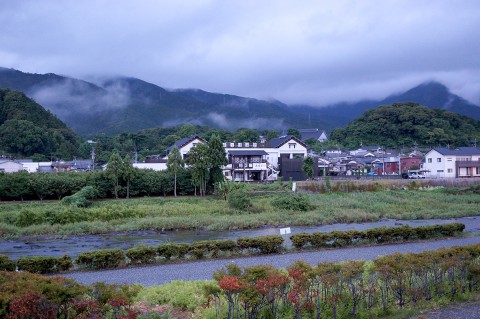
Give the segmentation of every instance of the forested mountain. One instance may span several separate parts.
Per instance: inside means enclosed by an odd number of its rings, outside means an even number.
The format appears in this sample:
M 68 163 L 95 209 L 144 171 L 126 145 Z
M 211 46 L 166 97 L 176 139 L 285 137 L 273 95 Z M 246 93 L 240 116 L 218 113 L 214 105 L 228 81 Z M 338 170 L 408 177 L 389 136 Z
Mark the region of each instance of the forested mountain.
M 468 115 L 480 121 L 480 108 L 450 93 L 446 87 L 438 83 L 433 82 L 421 85 L 402 94 L 391 96 L 381 101 L 361 101 L 357 103 L 341 103 L 321 108 L 310 106 L 290 106 L 277 101 L 266 101 L 226 94 L 212 93 L 196 89 L 167 90 L 156 85 L 134 78 L 119 77 L 95 81 L 96 84 L 53 74 L 31 74 L 11 69 L 0 68 L 0 87 L 10 88 L 20 90 L 56 115 L 77 133 L 85 137 L 91 137 L 99 134 L 113 135 L 125 132 L 134 132 L 148 128 L 176 126 L 186 124 L 208 126 L 221 129 L 234 130 L 240 128 L 265 128 L 283 130 L 293 127 L 301 128 L 316 127 L 328 131 L 345 125 L 369 109 L 396 102 L 416 102 L 431 108 L 446 109 Z
M 357 147 L 362 143 L 366 145 L 379 145 L 388 147 L 407 146 L 417 145 L 435 147 L 439 145 L 445 146 L 449 144 L 453 146 L 469 146 L 476 141 L 480 141 L 480 122 L 468 117 L 444 110 L 431 109 L 415 103 L 395 103 L 391 105 L 382 106 L 366 112 L 343 128 L 336 129 L 331 133 L 331 138 L 342 142 L 348 147 Z
M 84 155 L 88 155 L 88 148 L 84 149 L 87 153 L 82 155 L 81 139 L 61 121 L 34 101 L 30 99 L 20 92 L 7 89 L 0 89 L 0 151 L 7 154 L 12 154 L 18 157 L 29 157 L 33 156 L 37 159 L 41 160 L 45 160 L 51 157 L 66 159 L 70 159 L 75 156 Z

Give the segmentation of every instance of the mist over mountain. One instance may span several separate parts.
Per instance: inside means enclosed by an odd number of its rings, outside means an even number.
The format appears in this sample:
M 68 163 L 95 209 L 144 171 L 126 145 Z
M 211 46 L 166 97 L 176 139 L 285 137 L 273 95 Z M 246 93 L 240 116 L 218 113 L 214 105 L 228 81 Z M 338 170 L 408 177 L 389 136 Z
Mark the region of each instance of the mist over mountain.
M 480 119 L 480 107 L 473 104 L 451 93 L 444 85 L 434 82 L 422 84 L 401 94 L 393 95 L 381 101 L 372 100 L 355 103 L 340 103 L 320 108 L 307 105 L 290 106 L 277 101 L 264 101 L 251 98 L 225 94 L 207 92 L 199 89 L 184 89 L 168 90 L 136 78 L 122 77 L 112 77 L 93 83 L 54 74 L 31 74 L 12 69 L 0 68 L 0 87 L 13 89 L 21 91 L 54 114 L 76 132 L 82 136 L 89 137 L 99 134 L 113 135 L 123 132 L 132 132 L 147 128 L 170 126 L 184 124 L 203 125 L 232 130 L 240 128 L 263 128 L 283 130 L 292 127 L 317 127 L 328 131 L 345 125 L 369 109 L 396 102 L 415 102 L 432 108 L 443 109 Z

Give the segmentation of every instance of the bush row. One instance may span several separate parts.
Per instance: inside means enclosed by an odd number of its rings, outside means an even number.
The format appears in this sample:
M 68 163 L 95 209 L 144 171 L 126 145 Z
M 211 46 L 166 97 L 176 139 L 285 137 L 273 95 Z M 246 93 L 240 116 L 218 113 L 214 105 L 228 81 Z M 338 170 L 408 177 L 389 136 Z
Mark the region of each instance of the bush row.
M 464 230 L 465 225 L 460 223 L 453 223 L 451 224 L 438 225 L 415 227 L 406 226 L 396 227 L 387 227 L 375 228 L 362 231 L 353 230 L 347 231 L 335 231 L 327 233 L 316 232 L 311 234 L 305 233 L 294 234 L 290 238 L 295 248 L 299 249 L 307 247 L 341 247 L 351 245 L 355 243 L 382 243 L 402 240 L 425 239 L 439 237 L 452 236 Z
M 268 254 L 281 252 L 284 241 L 280 235 L 271 235 L 251 238 L 245 237 L 234 240 L 209 240 L 196 242 L 189 244 L 180 244 L 176 243 L 164 244 L 155 247 L 144 245 L 135 246 L 125 252 L 121 249 L 108 249 L 83 252 L 75 259 L 75 265 L 81 269 L 109 269 L 132 265 L 150 264 L 162 259 L 168 261 L 173 258 L 180 259 L 192 258 L 196 259 L 211 258 L 216 258 L 222 255 Z M 322 233 L 318 232 L 310 234 L 304 233 L 295 234 L 290 237 L 293 245 L 298 249 L 309 247 L 340 247 L 362 242 L 375 243 L 389 242 L 399 240 L 424 239 L 442 236 L 451 236 L 464 230 L 465 224 L 455 223 L 451 224 L 427 226 L 413 228 L 408 226 L 375 228 L 363 231 L 336 231 L 328 233 Z M 15 262 L 9 260 L 7 256 L 0 255 L 0 270 L 20 270 L 44 274 L 70 270 L 73 266 L 72 259 L 66 255 L 60 258 L 41 256 L 22 257 Z
M 22 171 L 14 173 L 0 173 L 0 200 L 35 200 L 56 199 L 60 200 L 65 197 L 74 196 L 65 200 L 65 203 L 75 205 L 81 207 L 88 206 L 88 198 L 92 196 L 92 189 L 94 197 L 99 198 L 110 198 L 114 197 L 114 191 L 116 187 L 120 197 L 125 197 L 127 186 L 123 185 L 118 187 L 110 180 L 109 176 L 102 171 L 76 173 L 64 172 L 47 174 L 43 173 L 29 173 Z M 130 196 L 155 196 L 172 194 L 174 177 L 169 171 L 155 171 L 151 170 L 135 169 L 135 178 L 130 182 L 129 189 Z M 191 171 L 186 168 L 177 173 L 177 194 L 185 195 L 194 193 L 194 188 L 191 182 Z M 86 186 L 90 186 L 90 189 L 84 189 L 82 194 L 74 195 Z
M 9 260 L 8 256 L 0 255 L 0 271 L 13 271 L 17 268 L 21 271 L 25 271 L 33 273 L 44 274 L 60 272 L 66 271 L 70 270 L 73 266 L 72 260 L 69 256 L 65 255 L 59 258 L 47 256 L 27 256 L 19 258 L 16 262 L 11 260 Z

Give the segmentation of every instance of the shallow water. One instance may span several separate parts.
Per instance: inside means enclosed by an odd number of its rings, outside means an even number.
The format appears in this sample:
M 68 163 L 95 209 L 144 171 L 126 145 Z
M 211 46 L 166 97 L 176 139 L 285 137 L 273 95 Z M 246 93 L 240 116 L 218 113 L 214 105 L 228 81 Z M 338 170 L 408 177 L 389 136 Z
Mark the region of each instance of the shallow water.
M 12 259 L 16 259 L 22 256 L 31 256 L 35 255 L 54 256 L 58 257 L 67 254 L 73 258 L 84 251 L 89 251 L 98 249 L 117 248 L 127 249 L 140 244 L 152 246 L 170 242 L 187 243 L 204 240 L 221 239 L 235 239 L 241 237 L 252 237 L 279 234 L 280 228 L 272 227 L 266 227 L 262 229 L 226 231 L 189 230 L 175 231 L 136 231 L 121 233 L 113 233 L 94 235 L 43 236 L 27 237 L 10 240 L 0 239 L 0 253 L 8 256 Z M 458 222 L 466 225 L 465 233 L 480 234 L 480 216 L 446 219 L 406 220 L 384 219 L 376 222 L 356 223 L 345 224 L 341 223 L 328 225 L 299 227 L 295 226 L 291 227 L 292 234 L 302 232 L 312 232 L 319 231 L 324 232 L 348 230 L 362 230 L 379 227 L 408 225 L 414 227 Z

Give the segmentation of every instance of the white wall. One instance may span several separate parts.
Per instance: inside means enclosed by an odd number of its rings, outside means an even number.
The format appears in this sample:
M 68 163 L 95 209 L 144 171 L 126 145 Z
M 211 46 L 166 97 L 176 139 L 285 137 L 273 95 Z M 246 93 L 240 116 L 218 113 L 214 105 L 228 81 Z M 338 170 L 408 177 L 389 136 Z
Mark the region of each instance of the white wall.
M 452 155 L 445 156 L 441 154 L 436 150 L 432 150 L 425 155 L 425 160 L 424 169 L 430 171 L 425 174 L 429 177 L 448 178 L 456 178 L 455 166 L 456 156 Z
M 162 171 L 167 169 L 167 164 L 165 163 L 132 163 L 133 167 L 141 169 L 151 169 L 155 171 Z
M 7 161 L 5 162 L 0 163 L 0 171 L 8 173 L 17 172 L 24 169 L 22 164 L 11 161 Z

